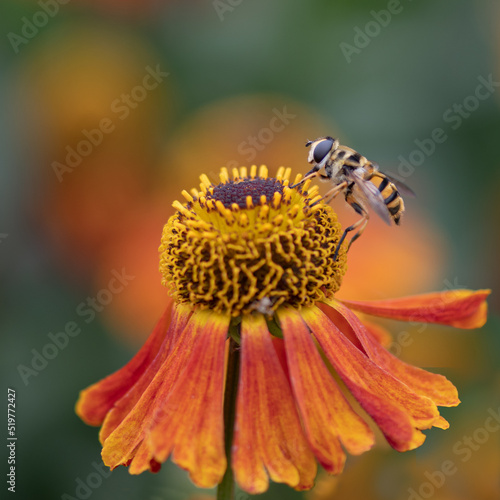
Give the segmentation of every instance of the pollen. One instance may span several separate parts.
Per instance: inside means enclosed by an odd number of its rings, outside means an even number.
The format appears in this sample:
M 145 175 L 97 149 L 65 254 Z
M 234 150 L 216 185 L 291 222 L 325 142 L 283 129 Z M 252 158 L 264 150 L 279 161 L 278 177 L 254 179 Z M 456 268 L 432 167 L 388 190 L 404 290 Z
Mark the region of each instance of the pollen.
M 205 174 L 201 176 L 200 190 L 183 191 L 185 203 L 177 201 L 172 204 L 177 211 L 164 226 L 160 248 L 160 269 L 163 285 L 169 289 L 177 302 L 231 314 L 234 318 L 257 310 L 271 316 L 278 307 L 284 304 L 294 307 L 309 306 L 322 299 L 333 296 L 340 287 L 346 268 L 346 250 L 342 248 L 336 261 L 334 256 L 342 231 L 334 210 L 319 199 L 316 190 L 308 190 L 309 181 L 299 187 L 289 188 L 290 169 L 279 168 L 275 178 L 268 177 L 266 167 L 252 166 L 249 173 L 245 167 L 233 169 L 231 177 L 225 168 L 221 169 L 219 184 L 213 184 Z

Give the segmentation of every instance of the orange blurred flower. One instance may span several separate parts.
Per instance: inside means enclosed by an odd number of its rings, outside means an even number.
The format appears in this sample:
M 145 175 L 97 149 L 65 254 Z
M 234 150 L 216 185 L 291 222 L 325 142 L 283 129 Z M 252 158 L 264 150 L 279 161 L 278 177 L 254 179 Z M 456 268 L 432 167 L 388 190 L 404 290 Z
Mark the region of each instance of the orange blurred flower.
M 345 397 L 329 370 L 334 369 L 346 387 L 380 429 L 391 446 L 399 451 L 414 449 L 424 442 L 422 430 L 434 427 L 446 429 L 449 423 L 440 415 L 437 406 L 456 406 L 459 402 L 456 389 L 445 377 L 408 365 L 390 354 L 383 346 L 384 336 L 355 312 L 399 320 L 437 323 L 462 328 L 477 328 L 486 322 L 486 298 L 490 291 L 459 290 L 380 301 L 342 301 L 335 298 L 346 269 L 346 247 L 342 246 L 337 261 L 332 260 L 342 232 L 332 208 L 322 203 L 315 187 L 289 188 L 290 169 L 280 168 L 275 178 L 268 178 L 266 168 L 234 169 L 232 179 L 224 168 L 217 186 L 204 174 L 200 191 L 182 192 L 188 203 L 173 203 L 177 211 L 163 229 L 160 265 L 164 283 L 173 293 L 165 312 L 144 346 L 125 367 L 81 392 L 76 413 L 88 424 L 101 426 L 102 459 L 111 468 L 126 464 L 131 474 L 157 470 L 168 457 L 188 471 L 195 485 L 212 488 L 233 474 L 240 487 L 251 494 L 266 491 L 270 480 L 283 482 L 299 490 L 313 487 L 317 460 L 328 473 L 339 474 L 343 469 L 346 451 L 359 455 L 374 445 L 374 433 Z
M 151 194 L 157 182 L 156 160 L 165 123 L 171 117 L 173 104 L 171 78 L 164 76 L 168 69 L 160 54 L 140 37 L 115 26 L 79 20 L 68 26 L 52 29 L 23 62 L 19 72 L 19 107 L 26 114 L 24 131 L 27 140 L 39 148 L 32 154 L 36 160 L 34 173 L 41 187 L 31 201 L 33 217 L 50 246 L 58 266 L 63 270 L 65 277 L 89 280 L 97 260 L 128 233 L 127 225 L 133 225 L 138 215 L 149 209 Z M 157 232 L 161 231 L 164 220 L 158 224 Z M 36 133 L 36 138 L 30 138 L 31 132 Z

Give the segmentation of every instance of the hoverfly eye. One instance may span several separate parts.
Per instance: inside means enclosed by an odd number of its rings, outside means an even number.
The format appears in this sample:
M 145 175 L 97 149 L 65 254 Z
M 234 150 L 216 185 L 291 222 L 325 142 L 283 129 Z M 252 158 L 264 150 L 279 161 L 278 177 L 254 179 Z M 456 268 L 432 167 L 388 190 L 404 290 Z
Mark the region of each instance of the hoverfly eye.
M 316 163 L 320 163 L 326 156 L 330 151 L 332 148 L 333 144 L 333 140 L 331 139 L 325 139 L 318 143 L 314 149 L 313 156 L 314 160 Z

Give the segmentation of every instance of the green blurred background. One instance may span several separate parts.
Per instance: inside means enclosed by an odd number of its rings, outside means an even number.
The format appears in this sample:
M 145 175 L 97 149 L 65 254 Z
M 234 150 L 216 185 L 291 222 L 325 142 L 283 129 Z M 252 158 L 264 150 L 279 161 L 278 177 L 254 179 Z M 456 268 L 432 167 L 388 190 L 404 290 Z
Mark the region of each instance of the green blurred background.
M 17 499 L 55 499 L 64 498 L 174 500 L 210 498 L 213 492 L 196 489 L 180 469 L 168 462 L 157 475 L 130 476 L 124 468 L 90 478 L 91 488 L 77 490 L 101 462 L 98 429 L 86 426 L 73 414 L 78 391 L 124 364 L 140 346 L 160 315 L 166 291 L 160 286 L 157 251 L 162 228 L 180 191 L 195 186 L 202 172 L 215 181 L 219 167 L 267 163 L 272 173 L 282 164 L 302 173 L 307 170 L 305 140 L 333 134 L 412 186 L 418 198 L 407 200 L 407 213 L 402 228 L 390 228 L 373 219 L 362 239 L 353 246 L 343 292 L 346 297 L 379 298 L 459 287 L 497 289 L 499 280 L 500 168 L 500 35 L 500 5 L 494 0 L 397 1 L 298 1 L 230 0 L 173 2 L 148 0 L 2 1 L 0 154 L 1 376 L 4 386 L 17 390 Z M 452 428 L 429 432 L 427 441 L 418 451 L 401 454 L 389 448 L 380 435 L 375 449 L 360 457 L 349 457 L 345 473 L 338 479 L 319 474 L 317 488 L 305 495 L 276 484 L 261 498 L 378 499 L 494 500 L 500 498 L 500 431 L 481 431 L 489 414 L 500 411 L 498 294 L 491 295 L 489 324 L 477 332 L 418 325 L 388 324 L 396 338 L 391 350 L 410 362 L 443 373 L 458 386 L 462 405 L 442 411 Z M 82 331 L 55 353 L 45 346 L 73 320 Z M 119 294 L 105 293 L 115 270 L 133 277 Z M 344 225 L 357 219 L 339 198 L 335 203 Z M 34 357 L 45 349 L 50 359 L 31 372 Z M 456 468 L 440 482 L 438 471 L 450 459 Z M 91 315 L 87 300 L 100 299 Z M 66 158 L 71 150 L 81 151 L 80 160 L 74 158 Z

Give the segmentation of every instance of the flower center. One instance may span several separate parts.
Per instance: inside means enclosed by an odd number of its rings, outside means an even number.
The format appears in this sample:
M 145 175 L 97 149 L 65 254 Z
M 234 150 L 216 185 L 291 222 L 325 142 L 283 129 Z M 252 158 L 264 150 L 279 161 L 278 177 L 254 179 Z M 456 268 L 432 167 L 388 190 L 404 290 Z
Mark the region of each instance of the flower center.
M 258 205 L 261 201 L 262 194 L 266 199 L 266 203 L 271 204 L 275 193 L 283 194 L 283 183 L 276 179 L 268 178 L 246 178 L 238 182 L 233 180 L 214 186 L 206 196 L 207 200 L 211 199 L 221 201 L 225 208 L 230 208 L 235 203 L 242 209 L 247 207 L 247 201 L 249 195 L 253 205 Z
M 188 203 L 174 202 L 176 212 L 164 227 L 160 249 L 160 270 L 162 274 L 162 284 L 170 288 L 177 301 L 237 316 L 256 310 L 269 316 L 283 303 L 294 307 L 307 306 L 335 293 L 340 287 L 346 268 L 345 248 L 341 249 L 335 263 L 333 257 L 342 232 L 334 211 L 322 202 L 315 187 L 308 190 L 309 181 L 296 188 L 289 188 L 290 170 L 281 168 L 275 178 L 267 178 L 267 167 L 251 168 L 250 176 L 243 166 L 239 171 L 235 169 L 231 180 L 226 169 L 221 169 L 220 184 L 214 186 L 205 175 L 201 176 L 201 191 L 182 192 Z

